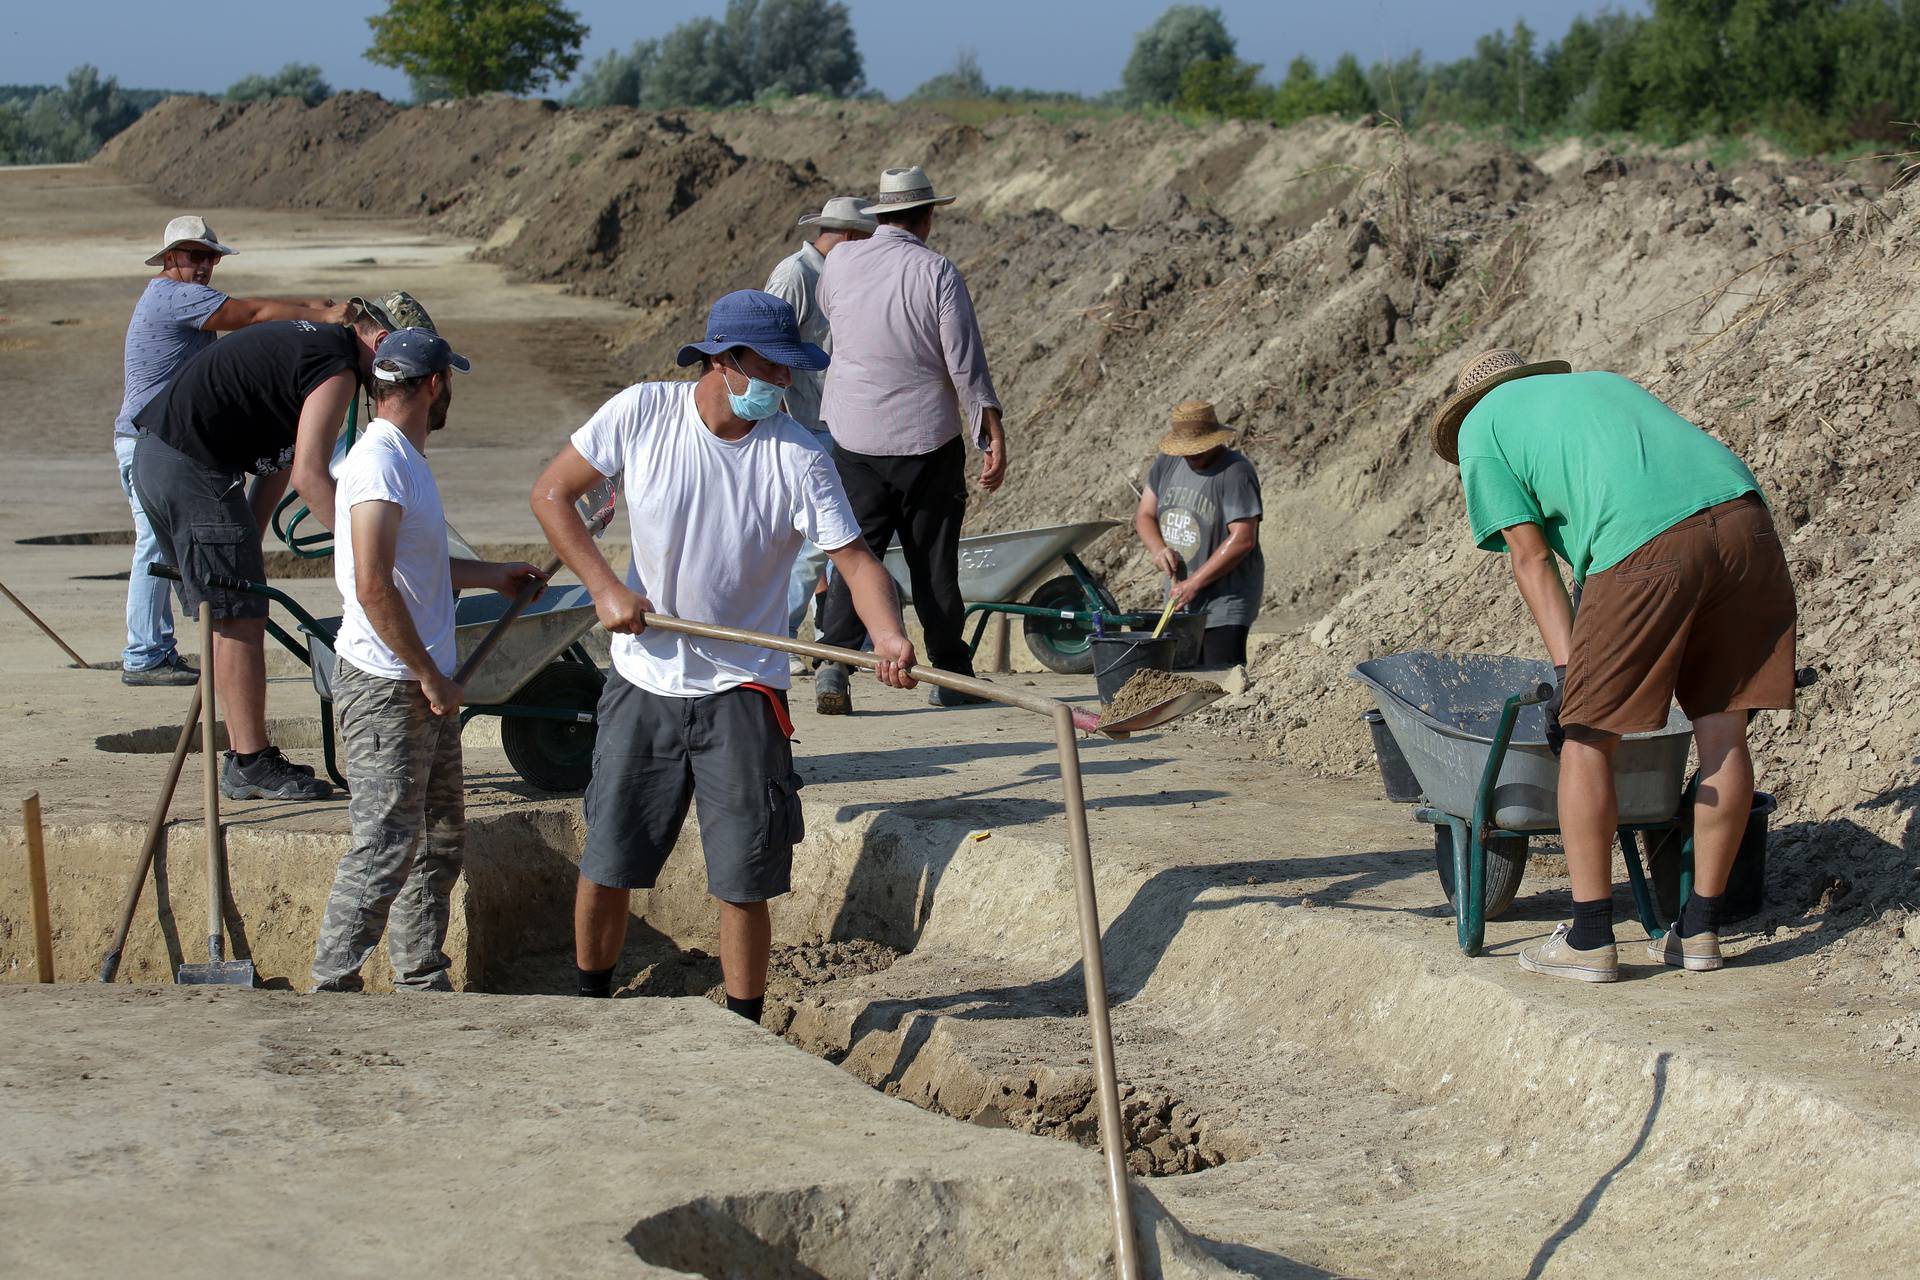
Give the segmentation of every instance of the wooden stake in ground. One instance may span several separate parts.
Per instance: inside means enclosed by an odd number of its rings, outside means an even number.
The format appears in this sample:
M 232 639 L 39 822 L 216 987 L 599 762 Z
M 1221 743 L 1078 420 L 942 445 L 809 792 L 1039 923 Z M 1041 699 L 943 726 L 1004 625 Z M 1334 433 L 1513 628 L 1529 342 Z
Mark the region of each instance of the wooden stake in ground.
M 72 666 L 83 669 L 90 669 L 90 665 L 84 659 L 1 582 L 0 591 L 12 603 L 50 639 L 64 651 L 72 660 Z
M 37 980 L 42 983 L 53 983 L 54 978 L 48 890 L 39 797 L 37 791 L 28 795 L 21 804 L 26 835 L 37 973 Z

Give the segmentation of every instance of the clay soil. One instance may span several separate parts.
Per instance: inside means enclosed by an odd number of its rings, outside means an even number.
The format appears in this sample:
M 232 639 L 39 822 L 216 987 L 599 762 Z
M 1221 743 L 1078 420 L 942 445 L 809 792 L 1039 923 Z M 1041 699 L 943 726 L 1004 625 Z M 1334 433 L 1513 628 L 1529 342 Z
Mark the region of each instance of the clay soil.
M 1090 762 L 1132 1143 L 1172 1210 L 1222 1244 L 1214 1256 L 1259 1274 L 1498 1274 L 1570 1273 L 1615 1259 L 1685 1256 L 1711 1274 L 1824 1274 L 1819 1254 L 1778 1246 L 1787 1221 L 1809 1242 L 1911 1216 L 1911 1181 L 1825 1197 L 1876 1160 L 1870 1134 L 1909 1135 L 1920 978 L 1920 845 L 1911 744 L 1920 719 L 1913 485 L 1920 406 L 1912 387 L 1920 202 L 1863 170 L 1758 162 L 1725 172 L 1690 154 L 1623 155 L 1576 143 L 1526 156 L 1490 140 L 1315 122 L 1290 130 L 1011 118 L 977 130 L 934 115 L 802 102 L 773 110 L 666 116 L 493 101 L 413 111 L 349 94 L 320 106 L 165 103 L 88 168 L 0 173 L 0 373 L 9 389 L 0 531 L 8 539 L 126 528 L 106 454 L 122 331 L 142 273 L 126 259 L 185 200 L 255 255 L 223 265 L 221 284 L 264 293 L 414 288 L 478 367 L 434 456 L 454 522 L 476 542 L 527 546 L 526 477 L 615 386 L 668 373 L 673 350 L 720 291 L 760 283 L 802 209 L 909 158 L 964 195 L 934 234 L 969 276 L 1014 437 L 1009 485 L 969 510 L 972 531 L 1124 515 L 1172 403 L 1212 397 L 1263 474 L 1268 595 L 1253 662 L 1195 724 Z M 1519 979 L 1508 955 L 1565 913 L 1565 879 L 1543 858 L 1479 962 L 1453 952 L 1423 832 L 1375 801 L 1354 661 L 1418 647 L 1532 653 L 1538 646 L 1500 560 L 1470 548 L 1454 475 L 1427 450 L 1424 425 L 1465 355 L 1500 344 L 1635 375 L 1742 452 L 1768 487 L 1802 595 L 1801 658 L 1823 672 L 1796 715 L 1764 718 L 1761 786 L 1778 795 L 1766 910 L 1733 939 L 1717 986 L 1660 973 L 1599 997 Z M 875 697 L 876 720 L 801 725 L 811 795 L 841 822 L 898 810 L 900 847 L 943 824 L 997 831 L 901 891 L 940 910 L 899 931 L 844 929 L 846 910 L 784 939 L 774 1001 L 786 1037 L 880 1090 L 975 1124 L 1088 1141 L 1085 1033 L 1065 917 L 1030 925 L 1060 871 L 1051 766 L 982 731 L 959 748 L 909 700 Z M 94 736 L 166 725 L 180 700 L 55 670 L 23 621 L 1 617 L 6 793 L 40 787 L 64 813 L 127 819 L 148 804 L 156 760 L 92 751 Z M 17 574 L 90 657 L 112 655 L 125 549 L 85 543 L 16 549 Z M 622 972 L 635 996 L 707 994 L 715 979 L 709 944 L 679 935 Z M 1125 604 L 1148 604 L 1156 582 L 1123 528 L 1087 553 Z M 479 752 L 475 812 L 511 814 L 531 798 Z M 1741 1123 L 1833 1162 L 1806 1183 Z M 238 821 L 337 831 L 339 816 L 246 809 Z M 515 988 L 565 990 L 560 952 Z M 1485 1027 L 1487 1057 L 1458 1047 L 1457 1026 Z M 311 578 L 295 592 L 321 608 L 331 586 Z

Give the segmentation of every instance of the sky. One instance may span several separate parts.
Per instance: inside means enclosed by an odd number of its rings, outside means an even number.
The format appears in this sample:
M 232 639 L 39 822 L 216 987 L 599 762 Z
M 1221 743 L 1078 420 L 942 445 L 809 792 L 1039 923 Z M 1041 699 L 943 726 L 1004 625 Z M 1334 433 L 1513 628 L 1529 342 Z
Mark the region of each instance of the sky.
M 370 35 L 364 18 L 385 9 L 384 0 L 208 0 L 166 7 L 149 0 L 0 0 L 0 83 L 56 83 L 75 65 L 91 62 L 127 86 L 217 93 L 247 74 L 270 72 L 291 61 L 317 63 L 335 89 L 370 89 L 397 100 L 409 95 L 405 76 L 363 59 Z M 847 0 L 869 84 L 896 98 L 952 66 L 960 49 L 972 47 L 990 84 L 1096 93 L 1116 87 L 1135 34 L 1166 9 L 1167 0 L 974 0 L 938 5 L 916 0 Z M 1475 37 L 1523 18 L 1547 41 L 1561 36 L 1574 16 L 1607 8 L 1642 12 L 1645 0 L 1317 0 L 1217 0 L 1243 60 L 1264 63 L 1275 78 L 1302 52 L 1324 67 L 1349 50 L 1366 63 L 1419 51 L 1435 61 L 1469 54 Z M 666 31 L 691 17 L 720 15 L 726 0 L 684 0 L 671 6 L 639 0 L 572 0 L 570 6 L 590 27 L 581 69 L 603 54 Z

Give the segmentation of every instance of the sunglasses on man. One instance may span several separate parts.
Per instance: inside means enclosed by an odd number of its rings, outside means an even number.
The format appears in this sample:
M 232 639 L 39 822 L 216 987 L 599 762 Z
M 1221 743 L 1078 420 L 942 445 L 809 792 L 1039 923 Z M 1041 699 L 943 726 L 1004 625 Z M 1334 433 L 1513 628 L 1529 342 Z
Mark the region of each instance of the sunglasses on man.
M 170 251 L 182 255 L 192 266 L 199 266 L 217 262 L 221 255 L 211 249 L 201 248 L 178 247 Z

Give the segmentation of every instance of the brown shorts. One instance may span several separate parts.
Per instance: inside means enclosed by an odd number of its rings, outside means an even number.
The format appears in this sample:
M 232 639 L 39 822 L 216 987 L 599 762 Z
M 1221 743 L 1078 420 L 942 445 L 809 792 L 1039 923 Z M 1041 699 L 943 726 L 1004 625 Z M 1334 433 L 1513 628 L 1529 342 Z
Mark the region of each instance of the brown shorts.
M 1702 510 L 1654 537 L 1616 565 L 1586 577 L 1574 627 L 1561 719 L 1570 738 L 1650 731 L 1665 725 L 1670 698 L 1691 718 L 1735 710 L 1792 708 L 1794 699 L 1796 601 L 1782 547 L 1765 504 L 1752 494 Z

